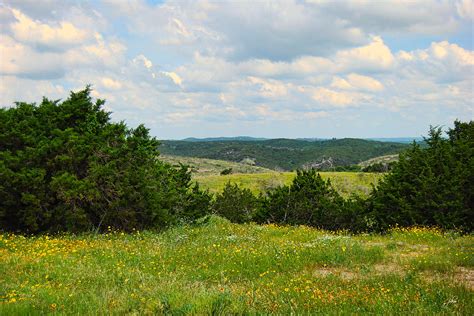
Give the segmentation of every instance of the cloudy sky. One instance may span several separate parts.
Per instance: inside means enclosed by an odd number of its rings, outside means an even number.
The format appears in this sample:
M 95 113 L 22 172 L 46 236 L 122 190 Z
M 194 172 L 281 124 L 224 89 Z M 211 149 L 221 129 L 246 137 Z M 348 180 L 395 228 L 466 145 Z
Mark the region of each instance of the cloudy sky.
M 125 120 L 131 127 L 144 122 L 153 135 L 163 139 L 194 137 L 247 135 L 265 137 L 388 137 L 425 135 L 429 125 L 451 126 L 454 119 L 469 120 L 474 118 L 473 0 L 327 1 L 323 0 L 293 1 L 137 1 L 115 0 L 93 1 L 38 0 L 0 1 L 0 100 L 3 107 L 11 106 L 14 101 L 39 102 L 44 95 L 52 99 L 65 98 L 70 91 L 92 84 L 94 97 L 104 98 L 114 120 Z

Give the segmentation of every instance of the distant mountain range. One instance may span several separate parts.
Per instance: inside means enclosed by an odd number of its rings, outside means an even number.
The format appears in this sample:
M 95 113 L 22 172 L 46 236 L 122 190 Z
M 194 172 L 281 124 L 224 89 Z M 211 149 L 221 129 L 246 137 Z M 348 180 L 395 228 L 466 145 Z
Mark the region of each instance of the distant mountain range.
M 207 138 L 203 139 L 189 138 L 185 140 L 162 140 L 159 150 L 166 155 L 215 159 L 237 162 L 245 161 L 249 159 L 259 166 L 275 170 L 294 170 L 300 168 L 317 167 L 324 163 L 325 168 L 353 165 L 375 157 L 393 154 L 397 154 L 408 147 L 407 142 L 409 138 L 396 138 L 400 142 L 390 141 L 381 141 L 349 138 L 339 139 L 260 139 L 243 136 L 234 138 L 230 137 Z M 400 143 L 403 139 L 406 143 Z
M 191 137 L 183 139 L 182 140 L 182 141 L 195 142 L 203 142 L 224 141 L 254 141 L 267 140 L 267 138 L 258 138 L 246 136 L 238 136 L 234 137 L 219 137 L 201 138 L 197 138 Z
M 264 138 L 245 136 L 237 136 L 233 137 L 219 137 L 199 138 L 191 137 L 183 139 L 181 141 L 196 142 L 212 142 L 219 141 L 217 142 L 224 141 L 255 141 L 272 140 L 269 138 Z M 414 141 L 419 142 L 423 141 L 423 137 L 397 137 L 393 138 L 361 138 L 367 140 L 371 140 L 385 142 L 406 143 L 410 143 Z M 297 138 L 294 140 L 313 141 L 330 140 L 330 138 Z
M 399 138 L 367 138 L 367 140 L 371 140 L 385 142 L 407 143 L 411 143 L 414 141 L 416 141 L 418 143 L 420 143 L 424 141 L 423 137 L 401 137 Z

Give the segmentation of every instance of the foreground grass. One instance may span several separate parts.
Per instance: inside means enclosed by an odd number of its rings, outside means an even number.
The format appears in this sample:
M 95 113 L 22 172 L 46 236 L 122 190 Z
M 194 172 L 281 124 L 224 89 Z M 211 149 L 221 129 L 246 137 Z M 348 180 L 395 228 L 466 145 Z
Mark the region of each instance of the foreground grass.
M 33 314 L 53 312 L 69 314 L 166 314 L 185 314 L 276 313 L 281 314 L 348 313 L 474 314 L 473 293 L 474 237 L 442 233 L 436 230 L 422 229 L 396 230 L 385 236 L 373 235 L 350 236 L 343 234 L 333 234 L 305 227 L 286 227 L 231 224 L 219 218 L 211 217 L 210 221 L 200 225 L 175 228 L 162 233 L 140 232 L 133 234 L 111 233 L 102 235 L 25 237 L 14 235 L 3 235 L 0 240 L 0 314 Z
M 203 188 L 208 189 L 212 193 L 216 193 L 221 192 L 227 182 L 236 183 L 243 187 L 249 188 L 255 195 L 266 190 L 285 184 L 290 184 L 296 175 L 294 172 L 266 172 L 268 173 L 244 174 L 234 174 L 222 176 L 218 175 L 205 175 L 207 176 L 196 175 L 194 178 Z M 339 193 L 345 197 L 354 193 L 362 196 L 366 196 L 370 193 L 373 183 L 375 186 L 384 174 L 379 173 L 335 172 L 319 172 L 324 179 L 331 179 L 332 184 Z

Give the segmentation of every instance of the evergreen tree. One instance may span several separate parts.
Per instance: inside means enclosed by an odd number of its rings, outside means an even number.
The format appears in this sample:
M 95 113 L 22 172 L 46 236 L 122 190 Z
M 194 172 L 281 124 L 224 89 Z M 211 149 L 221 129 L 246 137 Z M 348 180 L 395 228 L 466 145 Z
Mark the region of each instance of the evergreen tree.
M 16 107 L 0 109 L 0 219 L 1 229 L 28 232 L 101 229 L 108 226 L 126 230 L 132 228 L 161 227 L 176 221 L 178 216 L 196 218 L 191 209 L 200 200 L 205 201 L 199 189 L 190 190 L 190 175 L 185 166 L 178 170 L 158 160 L 158 141 L 150 136 L 148 129 L 141 125 L 134 129 L 128 128 L 123 122 L 115 123 L 111 122 L 109 113 L 103 110 L 104 100 L 92 101 L 88 87 L 78 93 L 72 92 L 69 98 L 62 102 L 45 99 L 39 104 L 16 103 Z
M 332 186 L 330 180 L 325 181 L 321 177 L 313 168 L 309 170 L 298 170 L 296 176 L 291 185 L 287 186 L 281 186 L 271 191 L 267 192 L 267 197 L 256 218 L 261 222 L 272 222 L 288 224 L 301 224 L 315 226 L 327 229 L 336 229 L 340 228 L 337 220 L 344 211 L 344 200 Z
M 411 149 L 400 155 L 400 159 L 390 174 L 383 179 L 372 193 L 370 200 L 370 211 L 372 218 L 376 218 L 378 229 L 385 229 L 392 225 L 408 226 L 413 225 L 435 225 L 447 228 L 457 228 L 467 230 L 472 230 L 474 217 L 473 193 L 474 159 L 474 122 L 463 123 L 455 121 L 455 128 L 448 131 L 449 138 L 444 138 L 440 128 L 431 128 L 428 136 L 425 140 L 427 147 L 422 148 L 414 142 Z
M 224 188 L 222 193 L 218 194 L 213 205 L 213 209 L 216 214 L 226 218 L 233 222 L 240 223 L 249 222 L 254 216 L 259 203 L 259 199 L 253 195 L 249 189 L 245 188 L 241 188 L 236 184 L 231 184 L 229 181 Z

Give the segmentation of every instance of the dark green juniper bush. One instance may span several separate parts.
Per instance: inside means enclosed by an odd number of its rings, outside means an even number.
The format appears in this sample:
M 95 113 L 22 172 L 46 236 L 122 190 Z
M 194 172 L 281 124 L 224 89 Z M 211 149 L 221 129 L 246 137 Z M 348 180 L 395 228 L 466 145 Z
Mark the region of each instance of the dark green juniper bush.
M 0 221 L 2 229 L 23 232 L 100 230 L 107 226 L 127 230 L 134 228 L 163 227 L 176 221 L 178 217 L 194 219 L 208 212 L 202 201 L 209 201 L 210 197 L 196 188 L 190 191 L 191 177 L 185 166 L 177 170 L 157 159 L 159 142 L 149 135 L 149 131 L 142 125 L 133 129 L 126 126 L 123 122 L 111 123 L 110 114 L 103 110 L 104 100 L 91 101 L 90 91 L 89 87 L 79 92 L 73 93 L 64 102 L 45 99 L 39 104 L 16 103 L 16 107 L 0 109 Z
M 414 142 L 411 148 L 400 155 L 399 162 L 395 164 L 393 169 L 378 185 L 373 191 L 369 200 L 369 212 L 382 230 L 394 225 L 406 226 L 419 225 L 438 226 L 450 229 L 455 228 L 472 232 L 474 221 L 474 122 L 464 123 L 456 121 L 453 129 L 447 130 L 448 138 L 444 138 L 441 128 L 431 128 L 425 141 L 427 145 L 424 149 Z

